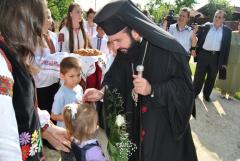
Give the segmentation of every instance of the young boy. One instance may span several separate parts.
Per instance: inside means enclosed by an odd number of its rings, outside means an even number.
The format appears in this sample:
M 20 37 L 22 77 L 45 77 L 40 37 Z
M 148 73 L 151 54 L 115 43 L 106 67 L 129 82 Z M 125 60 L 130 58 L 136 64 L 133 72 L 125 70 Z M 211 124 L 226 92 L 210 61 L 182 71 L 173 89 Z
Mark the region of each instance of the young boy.
M 62 81 L 63 79 L 63 84 L 59 89 L 54 98 L 53 106 L 52 109 L 51 118 L 56 121 L 57 121 L 57 126 L 64 127 L 63 117 L 62 115 L 64 108 L 65 105 L 73 103 L 79 103 L 82 99 L 83 92 L 82 87 L 78 84 L 81 80 L 81 68 L 80 63 L 78 59 L 73 57 L 66 57 L 68 58 L 64 58 L 60 64 L 60 77 Z M 61 152 L 62 160 L 63 161 L 67 160 L 71 158 L 75 160 L 74 156 L 71 151 L 70 153 Z

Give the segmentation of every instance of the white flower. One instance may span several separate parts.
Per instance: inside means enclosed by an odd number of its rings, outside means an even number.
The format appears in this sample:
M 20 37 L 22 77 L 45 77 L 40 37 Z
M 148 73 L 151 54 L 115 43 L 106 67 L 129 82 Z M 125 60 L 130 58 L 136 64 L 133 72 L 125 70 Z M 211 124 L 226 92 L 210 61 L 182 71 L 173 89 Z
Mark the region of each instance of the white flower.
M 32 145 L 30 148 L 30 154 L 28 155 L 33 156 L 38 152 L 38 144 L 36 142 L 33 144 Z
M 120 114 L 116 116 L 116 122 L 115 122 L 118 127 L 120 127 L 124 125 L 125 123 L 125 118 L 121 115 Z

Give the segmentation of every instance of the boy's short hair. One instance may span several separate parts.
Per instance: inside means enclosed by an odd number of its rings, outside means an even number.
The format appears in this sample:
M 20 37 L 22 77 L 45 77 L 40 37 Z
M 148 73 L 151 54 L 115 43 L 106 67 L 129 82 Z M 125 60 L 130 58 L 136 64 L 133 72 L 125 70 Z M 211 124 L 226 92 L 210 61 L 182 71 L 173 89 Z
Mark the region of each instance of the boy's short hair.
M 81 71 L 81 67 L 80 62 L 77 58 L 71 57 L 67 57 L 63 59 L 60 64 L 60 73 L 62 74 L 66 74 L 70 69 L 74 69 L 79 70 Z

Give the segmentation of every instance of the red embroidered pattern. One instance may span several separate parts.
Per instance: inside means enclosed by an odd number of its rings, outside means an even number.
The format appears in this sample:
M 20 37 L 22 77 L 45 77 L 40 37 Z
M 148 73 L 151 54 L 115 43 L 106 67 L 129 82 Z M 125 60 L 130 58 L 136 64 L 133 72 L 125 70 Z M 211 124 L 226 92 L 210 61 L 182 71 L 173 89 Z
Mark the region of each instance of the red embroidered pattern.
M 30 146 L 28 145 L 24 145 L 26 146 L 22 146 L 21 149 L 22 153 L 22 157 L 23 161 L 26 161 L 29 156 Z
M 14 81 L 13 80 L 9 78 L 4 76 L 0 76 L 0 95 L 6 95 L 12 97 L 13 93 L 13 85 Z

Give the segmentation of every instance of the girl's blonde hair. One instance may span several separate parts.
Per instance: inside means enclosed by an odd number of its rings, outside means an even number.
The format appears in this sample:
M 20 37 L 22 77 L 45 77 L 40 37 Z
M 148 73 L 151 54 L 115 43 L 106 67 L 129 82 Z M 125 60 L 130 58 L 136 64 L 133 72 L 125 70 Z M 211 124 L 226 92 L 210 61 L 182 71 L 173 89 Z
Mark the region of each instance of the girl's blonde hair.
M 66 105 L 63 112 L 63 115 L 65 126 L 70 137 L 72 137 L 72 136 L 78 140 L 80 142 L 81 142 L 85 139 L 90 139 L 94 136 L 98 119 L 97 111 L 96 111 L 95 107 L 89 104 L 77 104 L 79 105 L 69 104 L 71 105 Z M 71 111 L 75 109 L 73 108 L 76 108 L 76 112 L 75 114 Z M 78 107 L 73 107 L 76 106 Z

